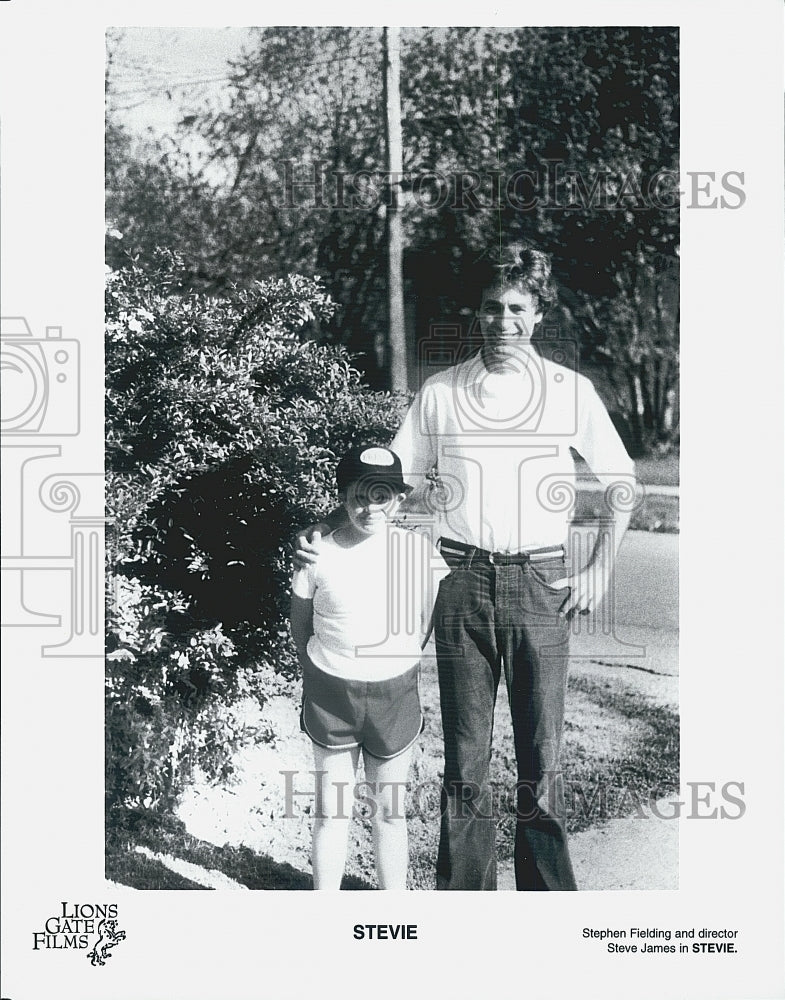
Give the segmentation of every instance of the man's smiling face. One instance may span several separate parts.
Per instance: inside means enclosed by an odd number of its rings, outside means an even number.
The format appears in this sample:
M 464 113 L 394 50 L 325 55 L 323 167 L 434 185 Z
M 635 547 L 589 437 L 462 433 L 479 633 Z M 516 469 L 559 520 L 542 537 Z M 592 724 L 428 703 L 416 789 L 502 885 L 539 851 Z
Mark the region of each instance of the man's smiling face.
M 488 289 L 484 292 L 479 312 L 479 320 L 484 343 L 484 353 L 492 359 L 497 358 L 501 361 L 504 357 L 514 354 L 529 345 L 535 326 L 543 318 L 537 297 L 527 291 L 520 290 L 512 285 L 507 285 Z

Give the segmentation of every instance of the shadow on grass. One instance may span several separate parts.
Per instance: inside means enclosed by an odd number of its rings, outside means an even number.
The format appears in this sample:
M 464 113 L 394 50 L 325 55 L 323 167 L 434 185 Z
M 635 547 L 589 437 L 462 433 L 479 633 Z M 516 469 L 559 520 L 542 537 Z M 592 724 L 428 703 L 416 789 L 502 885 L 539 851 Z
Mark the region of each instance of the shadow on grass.
M 678 714 L 667 707 L 655 704 L 631 690 L 610 689 L 606 682 L 583 676 L 572 676 L 568 683 L 568 692 L 581 694 L 595 707 L 613 720 L 617 742 L 612 742 L 603 750 L 594 747 L 588 755 L 582 743 L 580 729 L 583 724 L 591 725 L 591 720 L 580 717 L 565 721 L 566 730 L 574 730 L 576 739 L 565 739 L 563 758 L 568 800 L 571 794 L 576 807 L 571 811 L 568 804 L 568 830 L 575 832 L 589 828 L 601 820 L 646 814 L 653 802 L 678 790 L 680 782 L 680 724 Z
M 290 865 L 253 852 L 247 847 L 217 846 L 191 836 L 180 821 L 170 815 L 144 814 L 130 810 L 114 810 L 108 819 L 105 874 L 107 879 L 138 889 L 209 889 L 214 888 L 174 872 L 160 860 L 148 857 L 136 849 L 141 848 L 182 861 L 203 870 L 209 882 L 209 872 L 218 872 L 247 889 L 256 890 L 313 890 L 312 876 Z M 345 876 L 340 887 L 344 890 L 372 890 L 376 887 L 356 876 Z
M 133 852 L 133 847 L 127 852 L 113 850 L 106 855 L 105 877 L 110 880 L 135 889 L 176 890 L 199 890 L 205 887 L 172 871 L 159 861 Z

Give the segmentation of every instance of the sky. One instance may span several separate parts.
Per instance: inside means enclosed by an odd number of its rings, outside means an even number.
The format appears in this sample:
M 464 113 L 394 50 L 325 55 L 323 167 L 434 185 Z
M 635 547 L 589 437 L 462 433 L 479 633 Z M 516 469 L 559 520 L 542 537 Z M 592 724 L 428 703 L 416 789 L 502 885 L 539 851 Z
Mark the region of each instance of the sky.
M 238 56 L 249 41 L 252 29 L 245 27 L 150 27 L 140 28 L 126 27 L 108 30 L 108 47 L 113 53 L 110 75 L 111 106 L 115 115 L 133 134 L 157 138 L 172 132 L 178 120 L 193 100 L 203 103 L 205 99 L 221 100 L 228 71 L 227 61 Z

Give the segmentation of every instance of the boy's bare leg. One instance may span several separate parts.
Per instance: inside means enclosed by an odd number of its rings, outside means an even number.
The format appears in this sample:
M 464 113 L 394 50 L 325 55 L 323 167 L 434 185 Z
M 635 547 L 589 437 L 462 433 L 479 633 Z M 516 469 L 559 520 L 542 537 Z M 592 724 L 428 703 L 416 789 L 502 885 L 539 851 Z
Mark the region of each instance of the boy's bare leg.
M 316 784 L 317 791 L 315 815 L 312 837 L 312 865 L 315 890 L 339 890 L 345 866 L 348 834 L 354 801 L 353 792 L 360 749 L 356 748 L 341 750 L 326 749 L 314 744 L 314 769 L 318 772 Z
M 364 757 L 365 774 L 376 806 L 372 821 L 373 839 L 379 888 L 385 890 L 405 890 L 408 864 L 408 840 L 405 813 L 405 793 L 412 753 L 410 748 L 403 753 L 389 760 L 381 760 L 366 753 Z

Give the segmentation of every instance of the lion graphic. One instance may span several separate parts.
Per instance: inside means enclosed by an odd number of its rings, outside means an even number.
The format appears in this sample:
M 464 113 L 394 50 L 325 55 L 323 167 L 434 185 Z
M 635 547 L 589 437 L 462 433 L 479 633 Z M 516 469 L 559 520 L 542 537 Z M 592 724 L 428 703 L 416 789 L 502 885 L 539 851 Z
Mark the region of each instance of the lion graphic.
M 116 931 L 117 921 L 113 919 L 102 919 L 98 925 L 98 939 L 92 950 L 88 954 L 92 965 L 105 965 L 105 959 L 112 957 L 109 950 L 126 937 L 125 931 Z

